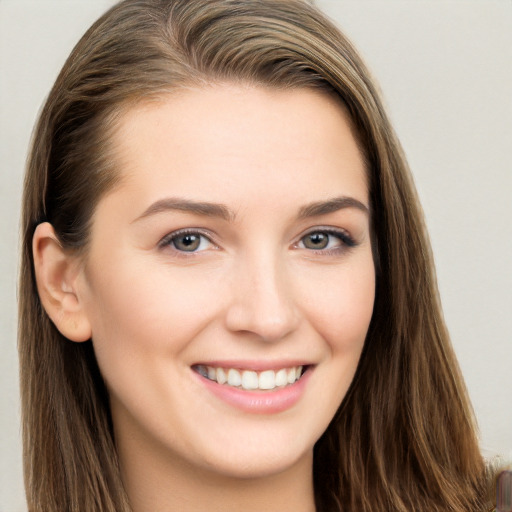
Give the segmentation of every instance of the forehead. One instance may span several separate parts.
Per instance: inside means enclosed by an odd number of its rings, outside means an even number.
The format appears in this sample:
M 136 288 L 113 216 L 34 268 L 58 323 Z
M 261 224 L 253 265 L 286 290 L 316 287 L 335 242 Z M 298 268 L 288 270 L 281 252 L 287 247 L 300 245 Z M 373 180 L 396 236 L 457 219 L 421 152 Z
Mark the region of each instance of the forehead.
M 313 195 L 322 200 L 332 187 L 347 188 L 341 191 L 367 202 L 367 183 L 365 167 L 349 117 L 341 101 L 327 93 L 309 89 L 283 90 L 241 85 L 218 85 L 182 90 L 136 106 L 125 112 L 113 137 L 116 165 L 126 185 L 136 189 L 146 202 L 155 200 L 164 192 L 172 195 L 207 194 L 209 199 L 224 202 L 229 195 L 234 200 L 238 194 L 250 192 L 267 196 L 274 195 L 276 200 L 282 200 L 283 190 L 290 196 L 295 192 L 306 203 Z

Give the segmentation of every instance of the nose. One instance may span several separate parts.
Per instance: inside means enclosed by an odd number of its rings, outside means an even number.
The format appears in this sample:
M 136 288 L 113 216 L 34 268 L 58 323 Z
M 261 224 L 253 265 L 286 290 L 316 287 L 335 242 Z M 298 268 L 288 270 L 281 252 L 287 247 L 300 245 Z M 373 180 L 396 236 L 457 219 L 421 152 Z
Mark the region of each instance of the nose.
M 249 258 L 239 264 L 231 283 L 231 300 L 226 313 L 226 326 L 231 332 L 251 334 L 266 342 L 274 342 L 286 337 L 296 329 L 300 318 L 292 283 L 284 266 L 277 258 L 266 255 L 261 255 L 257 257 Z

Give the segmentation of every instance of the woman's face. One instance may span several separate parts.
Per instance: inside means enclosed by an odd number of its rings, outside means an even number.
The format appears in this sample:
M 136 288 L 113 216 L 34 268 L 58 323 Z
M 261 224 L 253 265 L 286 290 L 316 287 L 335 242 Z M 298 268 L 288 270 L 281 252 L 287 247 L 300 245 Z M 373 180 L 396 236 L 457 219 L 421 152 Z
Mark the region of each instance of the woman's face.
M 281 472 L 311 458 L 313 446 L 327 427 L 345 395 L 356 370 L 373 310 L 375 279 L 370 240 L 368 190 L 364 165 L 342 106 L 325 94 L 304 89 L 283 91 L 253 87 L 221 85 L 185 91 L 136 107 L 126 113 L 113 139 L 122 183 L 100 201 L 93 218 L 90 250 L 79 281 L 79 295 L 91 327 L 96 357 L 110 394 L 113 422 L 121 457 L 138 457 L 142 460 L 181 464 L 232 476 L 261 476 Z

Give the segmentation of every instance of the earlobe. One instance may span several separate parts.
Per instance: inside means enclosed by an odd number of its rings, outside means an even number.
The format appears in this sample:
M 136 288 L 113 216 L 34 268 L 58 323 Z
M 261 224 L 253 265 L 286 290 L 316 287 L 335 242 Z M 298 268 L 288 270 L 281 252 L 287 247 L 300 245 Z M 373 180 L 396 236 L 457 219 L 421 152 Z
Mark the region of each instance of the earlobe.
M 64 336 L 72 341 L 79 342 L 86 341 L 91 338 L 91 326 L 78 293 L 78 277 L 81 270 L 77 257 L 70 254 L 63 249 L 51 224 L 47 222 L 38 225 L 34 233 L 32 246 L 37 287 L 41 302 L 48 315 L 57 328 Z

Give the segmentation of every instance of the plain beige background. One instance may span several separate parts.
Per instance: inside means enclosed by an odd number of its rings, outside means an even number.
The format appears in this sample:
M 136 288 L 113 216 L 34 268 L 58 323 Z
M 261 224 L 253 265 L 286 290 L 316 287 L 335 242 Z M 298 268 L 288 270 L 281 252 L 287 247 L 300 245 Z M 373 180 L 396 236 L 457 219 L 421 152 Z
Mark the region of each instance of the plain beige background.
M 433 245 L 445 315 L 479 421 L 484 454 L 500 453 L 512 459 L 512 42 L 512 1 L 506 0 L 318 0 L 318 4 L 344 29 L 360 50 L 381 85 L 385 101 L 409 159 L 426 214 Z M 0 512 L 25 511 L 22 485 L 16 347 L 16 287 L 19 207 L 23 169 L 30 134 L 38 111 L 69 51 L 88 26 L 113 2 L 108 0 L 0 0 L 0 350 Z

